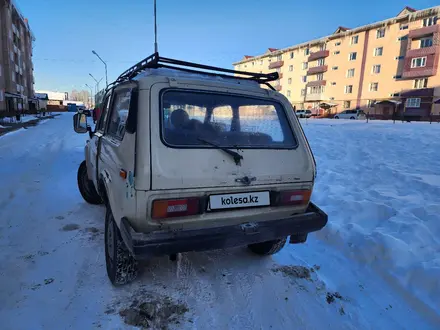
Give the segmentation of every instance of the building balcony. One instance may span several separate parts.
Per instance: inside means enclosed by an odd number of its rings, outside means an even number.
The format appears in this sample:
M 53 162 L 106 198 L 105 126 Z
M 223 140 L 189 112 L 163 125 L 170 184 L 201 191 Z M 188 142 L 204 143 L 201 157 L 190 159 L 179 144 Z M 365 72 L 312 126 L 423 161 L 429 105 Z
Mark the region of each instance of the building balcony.
M 439 33 L 440 31 L 440 25 L 431 25 L 433 26 L 429 26 L 416 29 L 412 30 L 409 31 L 408 36 L 409 39 L 419 38 L 421 37 L 435 33 Z
M 324 92 L 319 92 L 321 93 L 310 93 L 306 94 L 305 99 L 305 101 L 320 101 L 325 100 L 327 99 Z
M 425 88 L 421 89 L 414 89 L 402 92 L 401 93 L 401 97 L 404 98 L 424 97 L 433 97 L 434 95 L 434 88 Z
M 310 54 L 310 56 L 308 58 L 308 62 L 309 62 L 322 58 L 324 58 L 329 56 L 329 50 L 322 50 Z
M 432 46 L 430 47 L 421 48 L 409 49 L 407 52 L 405 57 L 410 57 L 412 58 L 417 57 L 421 57 L 437 53 L 439 52 L 439 47 L 437 46 Z
M 438 60 L 438 54 L 430 54 L 426 56 L 426 62 L 424 67 L 416 67 L 412 68 L 411 65 L 413 57 L 406 56 L 405 59 L 402 75 L 403 78 L 408 79 L 412 79 L 422 77 L 427 77 L 436 75 L 438 66 L 437 64 Z
M 326 65 L 322 65 L 320 66 L 312 67 L 308 69 L 307 74 L 308 75 L 310 75 L 322 73 L 326 72 L 328 70 L 328 66 Z
M 273 62 L 269 64 L 269 69 L 273 69 L 281 67 L 284 65 L 284 61 L 275 61 L 277 62 Z
M 276 87 L 275 85 L 275 89 L 278 91 L 281 91 L 282 90 L 282 86 L 281 85 L 277 85 Z
M 317 80 L 315 81 L 311 81 L 306 84 L 306 87 L 323 86 L 327 85 L 326 84 L 326 80 Z

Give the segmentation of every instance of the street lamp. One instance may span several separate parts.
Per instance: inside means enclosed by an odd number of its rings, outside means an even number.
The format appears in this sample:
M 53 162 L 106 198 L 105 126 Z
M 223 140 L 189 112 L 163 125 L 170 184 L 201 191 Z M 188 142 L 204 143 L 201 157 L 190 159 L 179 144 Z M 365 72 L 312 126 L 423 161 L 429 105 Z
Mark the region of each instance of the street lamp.
M 90 96 L 91 94 L 90 99 L 90 105 L 93 109 L 93 91 L 92 87 L 87 84 L 84 85 L 86 86 L 90 89 L 91 93 Z
M 104 78 L 102 78 L 98 81 L 90 72 L 89 75 L 93 78 L 96 83 L 96 90 L 95 94 L 96 94 L 100 91 L 99 88 L 99 82 Z
M 107 69 L 107 65 L 105 61 L 103 60 L 102 59 L 93 49 L 92 52 L 92 53 L 98 57 L 100 61 L 104 64 L 105 68 L 106 85 L 107 88 L 108 85 Z

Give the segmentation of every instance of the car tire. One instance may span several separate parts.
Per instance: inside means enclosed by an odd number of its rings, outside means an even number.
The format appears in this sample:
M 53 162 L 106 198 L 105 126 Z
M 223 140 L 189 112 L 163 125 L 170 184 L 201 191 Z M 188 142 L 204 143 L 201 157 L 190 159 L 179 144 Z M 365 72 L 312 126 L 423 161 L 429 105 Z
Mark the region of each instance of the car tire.
M 334 119 L 339 119 L 339 117 L 337 116 L 335 116 Z
M 351 120 L 355 120 L 355 117 L 350 117 Z
M 105 226 L 105 255 L 107 275 L 113 285 L 118 286 L 132 282 L 138 277 L 138 262 L 130 253 L 125 244 L 120 234 L 120 232 L 117 226 L 112 213 L 109 207 L 107 206 Z
M 276 254 L 278 252 L 283 248 L 287 240 L 287 236 L 286 238 L 275 240 L 258 243 L 256 243 L 248 245 L 248 247 L 253 253 L 264 256 Z
M 92 181 L 88 179 L 86 161 L 83 161 L 80 165 L 78 170 L 77 177 L 77 181 L 79 190 L 83 199 L 87 202 L 91 204 L 97 205 L 103 202 L 101 197 L 98 193 Z

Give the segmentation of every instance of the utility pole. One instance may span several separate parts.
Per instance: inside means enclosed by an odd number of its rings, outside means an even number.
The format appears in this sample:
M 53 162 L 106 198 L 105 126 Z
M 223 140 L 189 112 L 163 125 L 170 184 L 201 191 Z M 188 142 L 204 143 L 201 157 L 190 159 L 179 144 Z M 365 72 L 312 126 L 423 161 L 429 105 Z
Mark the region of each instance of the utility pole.
M 87 86 L 90 90 L 91 95 L 90 98 L 90 104 L 92 108 L 94 107 L 93 104 L 94 104 L 93 93 L 92 87 L 87 84 L 84 85 Z

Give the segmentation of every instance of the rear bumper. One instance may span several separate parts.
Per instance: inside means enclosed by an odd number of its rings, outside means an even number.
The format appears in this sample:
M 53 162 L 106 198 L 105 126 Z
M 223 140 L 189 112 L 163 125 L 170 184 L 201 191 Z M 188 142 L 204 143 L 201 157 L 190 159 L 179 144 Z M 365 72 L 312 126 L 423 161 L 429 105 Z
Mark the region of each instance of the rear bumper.
M 154 256 L 166 255 L 191 251 L 198 251 L 220 249 L 240 246 L 283 238 L 290 235 L 302 235 L 306 237 L 308 233 L 320 230 L 325 226 L 328 220 L 327 215 L 311 202 L 305 213 L 296 215 L 285 219 L 276 220 L 213 228 L 182 231 L 161 231 L 153 232 L 148 234 L 138 233 L 134 231 L 127 220 L 123 218 L 121 222 L 120 232 L 123 239 L 132 255 L 137 259 L 142 259 Z

